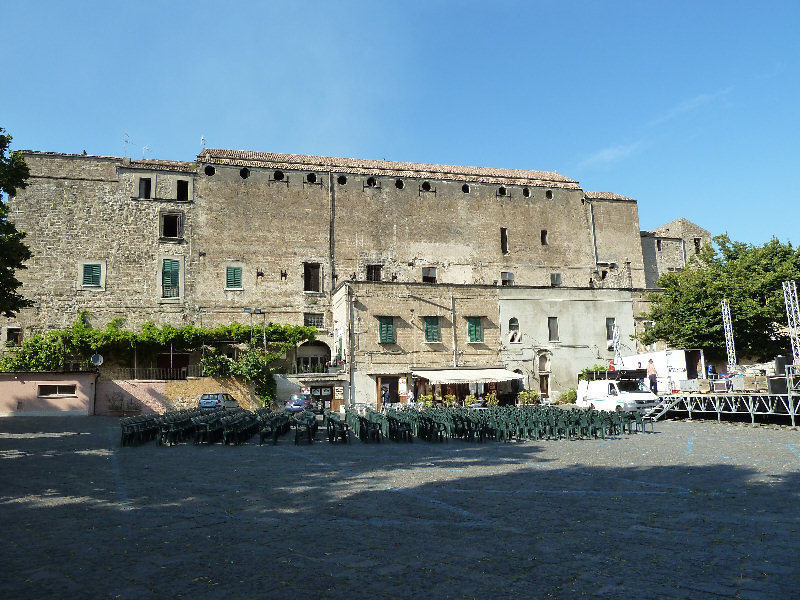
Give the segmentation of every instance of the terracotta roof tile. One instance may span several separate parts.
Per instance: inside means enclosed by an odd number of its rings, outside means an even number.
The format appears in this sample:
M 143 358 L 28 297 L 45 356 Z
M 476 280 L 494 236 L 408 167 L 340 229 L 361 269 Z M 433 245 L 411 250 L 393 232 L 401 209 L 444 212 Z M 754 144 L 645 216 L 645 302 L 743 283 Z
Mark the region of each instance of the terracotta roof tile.
M 627 201 L 632 202 L 636 202 L 635 199 L 614 193 L 610 192 L 598 192 L 584 191 L 586 199 L 610 200 Z

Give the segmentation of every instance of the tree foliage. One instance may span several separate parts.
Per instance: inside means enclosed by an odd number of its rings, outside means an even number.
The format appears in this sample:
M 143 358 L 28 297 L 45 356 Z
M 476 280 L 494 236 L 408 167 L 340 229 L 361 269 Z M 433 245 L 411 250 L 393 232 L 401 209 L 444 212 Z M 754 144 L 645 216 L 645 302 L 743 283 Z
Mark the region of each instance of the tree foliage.
M 4 129 L 0 127 L 0 314 L 12 318 L 19 310 L 32 305 L 17 290 L 22 285 L 15 275 L 16 270 L 25 269 L 24 262 L 30 258 L 30 251 L 23 242 L 26 233 L 17 230 L 13 223 L 8 220 L 5 195 L 14 196 L 17 190 L 26 188 L 29 175 L 28 168 L 20 152 L 7 153 L 13 136 L 6 135 Z
M 761 247 L 732 241 L 726 234 L 714 238 L 715 248 L 707 246 L 680 272 L 665 273 L 657 282 L 664 292 L 650 294 L 651 309 L 647 317 L 654 324 L 638 337 L 644 345 L 663 340 L 676 349 L 702 348 L 709 357 L 725 357 L 725 343 L 720 302 L 726 298 L 730 304 L 736 354 L 759 360 L 769 359 L 780 353 L 786 353 L 790 347 L 786 329 L 787 320 L 782 285 L 787 280 L 800 280 L 800 249 L 794 249 L 790 243 L 783 244 L 774 238 Z

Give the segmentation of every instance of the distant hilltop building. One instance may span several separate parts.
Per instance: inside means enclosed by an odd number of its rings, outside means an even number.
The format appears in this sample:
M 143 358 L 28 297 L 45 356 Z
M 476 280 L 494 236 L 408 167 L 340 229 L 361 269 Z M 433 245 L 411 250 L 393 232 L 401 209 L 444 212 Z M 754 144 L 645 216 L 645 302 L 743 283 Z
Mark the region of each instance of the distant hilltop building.
M 511 394 L 525 387 L 554 399 L 576 385 L 576 373 L 584 367 L 613 359 L 612 332 L 617 325 L 622 342 L 635 352 L 632 337 L 642 325 L 643 292 L 655 289 L 658 275 L 681 267 L 711 238 L 707 231 L 681 218 L 651 232 L 640 232 L 637 201 L 614 193 L 584 191 L 576 181 L 554 172 L 438 165 L 204 148 L 194 162 L 92 156 L 25 151 L 31 174 L 28 187 L 10 199 L 10 217 L 23 232 L 33 255 L 22 273 L 23 293 L 35 306 L 2 323 L 3 340 L 17 340 L 35 332 L 70 325 L 83 309 L 97 328 L 120 316 L 128 329 L 146 322 L 211 326 L 236 321 L 257 326 L 261 320 L 318 327 L 318 341 L 301 345 L 285 357 L 287 374 L 279 377 L 280 394 L 307 389 L 336 408 L 341 403 L 363 402 L 380 406 L 382 389 L 387 387 L 392 402 L 405 401 L 409 394 Z M 179 368 L 183 376 L 196 372 L 198 355 L 171 353 L 167 347 L 160 354 L 129 365 L 109 356 L 100 371 L 110 377 L 114 367 Z

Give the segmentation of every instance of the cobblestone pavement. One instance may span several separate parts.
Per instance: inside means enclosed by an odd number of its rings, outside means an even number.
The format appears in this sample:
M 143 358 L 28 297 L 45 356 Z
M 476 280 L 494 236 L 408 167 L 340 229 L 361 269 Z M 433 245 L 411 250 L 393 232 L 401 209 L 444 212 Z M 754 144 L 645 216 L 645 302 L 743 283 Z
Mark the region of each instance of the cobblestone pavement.
M 318 436 L 316 444 L 295 446 L 291 434 L 274 446 L 158 446 L 120 447 L 118 419 L 95 417 L 16 418 L 0 419 L 0 524 L 2 535 L 0 594 L 8 599 L 287 598 L 618 598 L 799 598 L 800 502 L 800 430 L 686 421 L 656 423 L 655 432 L 594 441 L 557 441 L 473 444 L 460 441 L 334 445 Z

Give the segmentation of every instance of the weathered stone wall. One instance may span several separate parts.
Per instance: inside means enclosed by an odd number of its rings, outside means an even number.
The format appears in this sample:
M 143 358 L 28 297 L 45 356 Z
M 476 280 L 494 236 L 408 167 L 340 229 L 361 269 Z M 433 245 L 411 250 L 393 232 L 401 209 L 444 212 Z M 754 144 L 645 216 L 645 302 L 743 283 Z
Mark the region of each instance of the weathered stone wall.
M 645 283 L 645 272 L 639 231 L 638 204 L 630 199 L 593 199 L 591 203 L 596 237 L 599 278 L 593 283 L 597 287 L 628 288 L 642 288 Z

